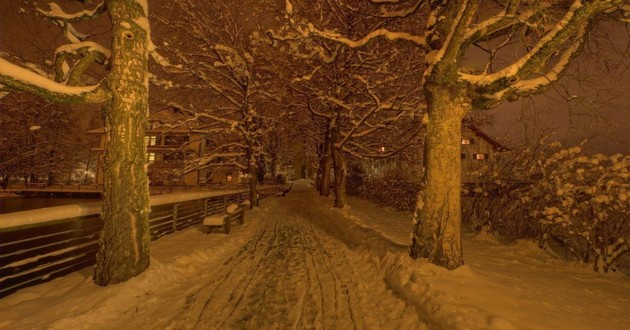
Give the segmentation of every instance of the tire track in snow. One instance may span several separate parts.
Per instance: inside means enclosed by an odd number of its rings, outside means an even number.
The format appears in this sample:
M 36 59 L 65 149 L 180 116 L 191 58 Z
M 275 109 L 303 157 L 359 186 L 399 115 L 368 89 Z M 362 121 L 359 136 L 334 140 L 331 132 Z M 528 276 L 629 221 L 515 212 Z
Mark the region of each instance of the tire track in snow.
M 379 272 L 370 261 L 370 253 L 360 244 L 344 241 L 344 229 L 330 222 L 338 221 L 330 213 L 312 205 L 314 199 L 304 192 L 296 191 L 283 198 L 274 199 L 267 201 L 254 234 L 243 247 L 197 285 L 189 290 L 179 313 L 162 324 L 161 328 L 174 329 L 410 329 L 427 328 L 419 320 L 413 308 L 387 289 Z

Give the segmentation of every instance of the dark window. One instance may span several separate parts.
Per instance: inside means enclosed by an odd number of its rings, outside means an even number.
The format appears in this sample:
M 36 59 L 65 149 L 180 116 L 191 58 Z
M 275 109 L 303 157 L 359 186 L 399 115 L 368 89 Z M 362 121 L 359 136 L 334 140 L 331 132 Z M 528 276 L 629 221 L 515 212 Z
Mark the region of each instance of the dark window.
M 183 160 L 184 158 L 184 157 L 183 153 L 179 152 L 174 152 L 176 153 L 164 154 L 164 155 L 163 159 L 167 161 L 179 160 Z
M 187 136 L 165 136 L 164 141 L 164 145 L 171 146 L 181 146 L 189 142 L 189 137 Z

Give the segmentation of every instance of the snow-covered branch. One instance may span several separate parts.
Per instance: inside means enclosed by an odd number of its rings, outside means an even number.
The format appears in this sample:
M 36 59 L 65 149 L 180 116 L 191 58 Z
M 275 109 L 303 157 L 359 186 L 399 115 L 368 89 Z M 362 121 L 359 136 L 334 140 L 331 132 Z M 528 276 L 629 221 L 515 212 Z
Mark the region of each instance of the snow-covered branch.
M 582 47 L 585 40 L 586 26 L 583 26 L 578 32 L 575 42 L 565 49 L 558 57 L 555 64 L 544 73 L 537 77 L 529 79 L 520 80 L 506 88 L 493 94 L 487 94 L 481 95 L 480 99 L 476 101 L 476 105 L 481 108 L 491 108 L 499 104 L 504 100 L 513 100 L 520 97 L 533 95 L 541 92 L 552 84 L 560 79 L 562 75 L 567 69 L 572 60 L 577 54 Z
M 517 15 L 515 6 L 506 6 L 505 10 L 499 14 L 491 17 L 479 23 L 474 25 L 468 29 L 464 37 L 469 43 L 474 43 L 480 40 L 494 37 L 502 33 L 507 33 L 517 25 L 525 25 L 529 19 L 538 14 L 540 10 L 528 9 Z
M 60 103 L 73 103 L 77 104 L 86 103 L 99 103 L 107 101 L 110 95 L 101 84 L 90 86 L 69 86 L 54 81 L 34 72 L 16 65 L 0 58 L 0 84 L 10 88 L 16 89 L 29 92 L 48 100 Z
M 101 14 L 106 11 L 107 8 L 105 0 L 97 5 L 94 9 L 90 10 L 85 10 L 75 13 L 68 13 L 63 10 L 59 5 L 53 2 L 48 3 L 49 7 L 49 10 L 37 9 L 38 13 L 54 21 L 63 22 L 76 22 L 84 20 L 93 19 L 97 17 Z
M 374 30 L 358 40 L 354 40 L 333 31 L 323 30 L 324 31 L 317 29 L 312 23 L 308 23 L 308 31 L 313 34 L 333 41 L 339 42 L 351 48 L 357 48 L 365 46 L 377 38 L 383 38 L 389 40 L 402 40 L 409 41 L 420 47 L 427 47 L 426 37 L 415 35 L 405 32 L 399 32 L 393 31 L 383 28 Z
M 179 104 L 175 102 L 169 102 L 168 105 L 169 106 L 179 110 L 187 114 L 190 118 L 180 124 L 192 122 L 196 122 L 203 118 L 210 119 L 227 125 L 232 130 L 236 129 L 239 125 L 239 121 L 226 118 L 219 116 L 214 115 L 209 112 L 202 112 L 192 109 L 184 107 Z
M 605 11 L 607 2 L 591 2 L 583 4 L 582 1 L 576 0 L 566 12 L 565 16 L 561 19 L 527 52 L 519 59 L 512 64 L 496 72 L 478 75 L 460 72 L 460 80 L 468 83 L 474 86 L 490 89 L 497 88 L 489 85 L 497 85 L 514 84 L 519 80 L 536 73 L 540 69 L 545 66 L 550 57 L 555 54 L 557 49 L 561 49 L 564 44 L 576 35 L 591 18 L 599 12 Z

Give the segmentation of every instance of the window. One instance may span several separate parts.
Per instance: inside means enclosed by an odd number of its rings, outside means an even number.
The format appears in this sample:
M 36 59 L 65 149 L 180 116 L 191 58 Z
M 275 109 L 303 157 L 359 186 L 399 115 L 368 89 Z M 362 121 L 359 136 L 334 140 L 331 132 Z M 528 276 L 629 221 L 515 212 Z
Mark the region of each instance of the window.
M 148 161 L 149 163 L 153 163 L 155 161 L 156 157 L 156 153 L 152 152 L 148 152 L 147 155 Z
M 461 155 L 461 159 L 466 159 L 466 154 L 462 153 Z
M 478 160 L 487 160 L 488 158 L 488 154 L 482 153 L 477 153 L 473 154 L 473 159 Z
M 155 146 L 157 143 L 157 136 L 145 136 L 145 142 L 147 146 Z
M 228 174 L 226 177 L 226 181 L 228 182 L 232 182 L 233 180 L 233 176 Z
M 461 144 L 464 145 L 468 145 L 476 143 L 474 139 L 466 138 L 462 138 L 461 140 Z

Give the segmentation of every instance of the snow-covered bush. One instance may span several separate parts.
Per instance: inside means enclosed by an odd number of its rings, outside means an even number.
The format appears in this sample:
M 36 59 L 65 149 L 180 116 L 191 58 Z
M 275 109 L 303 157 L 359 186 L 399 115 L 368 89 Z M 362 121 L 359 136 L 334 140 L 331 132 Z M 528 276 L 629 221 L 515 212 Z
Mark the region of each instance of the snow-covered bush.
M 348 192 L 372 201 L 380 205 L 385 205 L 397 208 L 403 210 L 414 210 L 418 193 L 420 189 L 420 183 L 412 182 L 402 180 L 384 179 L 373 179 L 365 177 L 359 181 L 349 181 Z
M 563 148 L 558 142 L 549 144 L 542 142 L 534 148 L 524 147 L 512 150 L 500 155 L 498 160 L 480 171 L 477 182 L 468 191 L 471 196 L 463 209 L 464 218 L 476 227 L 518 238 L 529 237 L 538 238 L 541 247 L 547 246 L 550 239 L 560 243 L 578 260 L 586 263 L 593 262 L 595 271 L 607 271 L 621 254 L 629 249 L 628 240 L 630 236 L 630 175 L 629 170 L 630 156 L 619 155 L 606 156 L 599 154 L 590 156 L 583 153 L 581 147 Z
M 470 173 L 469 177 L 477 178 L 474 182 L 463 184 L 462 215 L 463 222 L 478 230 L 482 230 L 515 239 L 535 237 L 541 232 L 541 228 L 529 215 L 531 211 L 538 208 L 537 201 L 531 198 L 531 193 L 541 177 L 540 173 L 536 170 L 537 161 L 544 158 L 544 145 L 518 147 L 497 155 L 494 161 L 488 163 L 476 173 Z
M 630 236 L 630 203 L 629 199 L 630 177 L 629 167 L 630 157 L 619 154 L 608 156 L 598 154 L 591 156 L 583 155 L 579 147 L 559 150 L 546 159 L 539 163 L 543 176 L 539 189 L 539 197 L 545 205 L 531 213 L 544 228 L 543 242 L 550 238 L 558 240 L 579 260 L 586 262 L 593 262 L 596 271 L 607 271 L 618 257 L 629 249 L 628 240 Z

